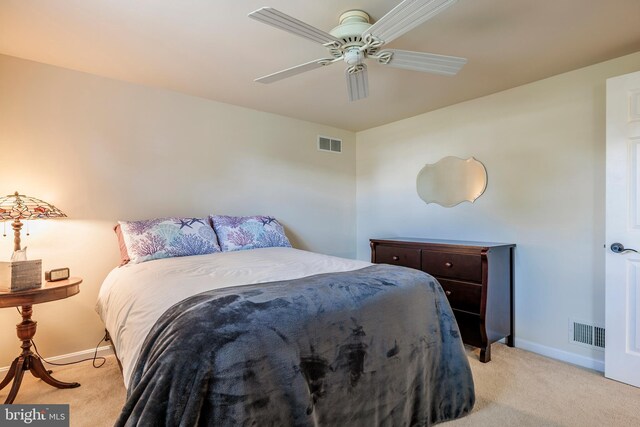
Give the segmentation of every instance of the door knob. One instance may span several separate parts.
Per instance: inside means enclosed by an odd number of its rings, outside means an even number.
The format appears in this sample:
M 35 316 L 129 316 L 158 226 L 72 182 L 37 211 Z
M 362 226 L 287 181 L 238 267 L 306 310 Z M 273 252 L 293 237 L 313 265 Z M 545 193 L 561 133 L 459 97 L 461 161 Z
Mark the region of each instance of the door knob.
M 627 252 L 629 251 L 638 253 L 638 251 L 634 249 L 629 248 L 625 248 L 623 244 L 619 243 L 612 243 L 610 247 L 611 251 L 615 253 L 622 253 Z

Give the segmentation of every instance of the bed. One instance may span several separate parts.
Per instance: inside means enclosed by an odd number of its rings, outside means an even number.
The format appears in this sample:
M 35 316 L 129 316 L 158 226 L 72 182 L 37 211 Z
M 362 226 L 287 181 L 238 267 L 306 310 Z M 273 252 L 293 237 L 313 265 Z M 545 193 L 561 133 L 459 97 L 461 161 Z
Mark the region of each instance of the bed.
M 121 364 L 128 397 L 116 425 L 311 426 L 431 425 L 470 413 L 475 400 L 472 376 L 453 314 L 438 282 L 426 273 L 411 269 L 340 258 L 284 247 L 273 247 L 159 259 L 112 269 L 101 287 L 96 308 L 109 333 Z

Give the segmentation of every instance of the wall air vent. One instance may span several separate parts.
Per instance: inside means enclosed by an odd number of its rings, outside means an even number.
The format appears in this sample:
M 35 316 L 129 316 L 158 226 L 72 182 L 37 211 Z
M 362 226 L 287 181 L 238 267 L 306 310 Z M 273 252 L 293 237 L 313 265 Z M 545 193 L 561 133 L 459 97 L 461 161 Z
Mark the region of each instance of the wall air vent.
M 322 151 L 326 151 L 338 153 L 341 153 L 342 149 L 342 140 L 335 138 L 322 136 L 318 136 L 318 150 Z
M 569 319 L 569 341 L 572 343 L 592 348 L 603 350 L 605 347 L 605 328 L 591 324 L 587 322 L 578 321 L 573 319 Z

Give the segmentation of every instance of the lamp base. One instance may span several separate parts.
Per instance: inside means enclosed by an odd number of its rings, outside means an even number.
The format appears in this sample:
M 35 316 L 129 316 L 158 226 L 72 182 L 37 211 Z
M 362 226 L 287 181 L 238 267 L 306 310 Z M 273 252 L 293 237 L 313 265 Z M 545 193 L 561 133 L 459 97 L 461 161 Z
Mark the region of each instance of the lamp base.
M 21 219 L 15 219 L 12 223 L 12 227 L 14 231 L 14 252 L 20 250 L 21 248 L 20 244 L 21 244 L 20 234 L 23 223 L 19 220 Z

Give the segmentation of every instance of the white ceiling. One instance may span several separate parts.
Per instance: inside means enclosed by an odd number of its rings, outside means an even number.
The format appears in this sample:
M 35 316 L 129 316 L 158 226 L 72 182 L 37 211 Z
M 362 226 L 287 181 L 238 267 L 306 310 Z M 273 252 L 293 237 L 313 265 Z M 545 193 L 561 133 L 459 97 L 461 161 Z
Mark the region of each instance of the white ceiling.
M 350 104 L 347 99 L 343 64 L 335 64 L 268 85 L 253 82 L 254 78 L 325 56 L 327 52 L 322 46 L 250 19 L 246 14 L 263 6 L 271 6 L 327 32 L 336 26 L 341 12 L 352 9 L 363 9 L 376 21 L 397 4 L 400 0 L 180 0 L 0 0 L 0 53 L 126 81 L 173 90 L 219 101 L 357 131 L 373 127 L 596 63 L 640 50 L 640 0 L 460 0 L 442 13 L 387 46 L 394 48 L 466 57 L 469 61 L 457 76 L 447 77 L 380 66 L 371 60 L 369 68 L 370 97 Z

